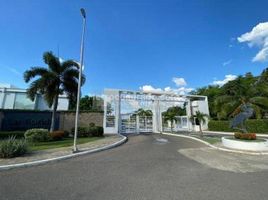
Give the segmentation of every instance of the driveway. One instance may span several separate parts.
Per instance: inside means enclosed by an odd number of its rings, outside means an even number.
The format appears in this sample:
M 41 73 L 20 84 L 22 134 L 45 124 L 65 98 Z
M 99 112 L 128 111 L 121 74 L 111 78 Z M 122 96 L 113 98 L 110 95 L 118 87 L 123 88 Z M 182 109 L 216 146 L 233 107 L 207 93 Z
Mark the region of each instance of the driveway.
M 221 200 L 237 200 L 268 199 L 268 172 L 264 171 L 249 173 L 238 173 L 219 170 L 191 159 L 178 152 L 183 149 L 198 150 L 204 148 L 203 144 L 188 139 L 153 134 L 147 135 L 130 136 L 127 143 L 119 147 L 110 150 L 76 158 L 35 167 L 24 168 L 0 172 L 0 199 L 15 199 L 35 200 L 42 199 L 51 200 L 55 199 L 94 200 L 141 200 L 145 199 L 160 200 L 168 200 L 177 199 L 186 200 L 190 199 L 207 200 L 214 199 Z

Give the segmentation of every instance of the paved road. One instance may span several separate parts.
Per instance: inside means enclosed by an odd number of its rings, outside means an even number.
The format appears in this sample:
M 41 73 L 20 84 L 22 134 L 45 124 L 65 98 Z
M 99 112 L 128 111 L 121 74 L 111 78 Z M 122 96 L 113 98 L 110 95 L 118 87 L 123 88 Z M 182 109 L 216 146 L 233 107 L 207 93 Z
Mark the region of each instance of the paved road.
M 10 199 L 19 200 L 19 199 L 32 200 L 42 199 L 47 200 L 60 199 L 64 200 L 69 199 L 78 200 L 82 199 L 91 200 L 141 200 L 145 199 L 156 200 L 170 200 L 174 199 L 189 200 L 193 199 L 200 200 L 208 200 L 212 199 L 223 200 L 268 200 L 268 172 L 246 173 L 240 173 L 228 172 L 210 168 L 186 157 L 179 153 L 177 149 L 204 147 L 199 143 L 191 140 L 169 136 L 163 136 L 164 139 L 159 139 L 160 135 L 141 135 L 139 136 L 131 136 L 126 144 L 114 149 L 89 155 L 36 167 L 25 168 L 0 172 L 0 200 Z

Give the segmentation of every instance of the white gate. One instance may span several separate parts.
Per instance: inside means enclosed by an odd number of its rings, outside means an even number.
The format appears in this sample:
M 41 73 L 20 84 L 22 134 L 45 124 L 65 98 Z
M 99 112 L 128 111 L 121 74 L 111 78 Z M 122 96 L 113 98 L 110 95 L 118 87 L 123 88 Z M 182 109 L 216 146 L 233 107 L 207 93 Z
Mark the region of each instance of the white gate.
M 152 117 L 140 117 L 136 115 L 121 115 L 121 129 L 120 129 L 122 134 L 137 133 L 153 132 L 153 122 Z
M 162 131 L 164 132 L 168 132 L 175 131 L 173 132 L 184 131 L 188 131 L 189 129 L 189 120 L 187 116 L 176 116 L 177 120 L 174 120 L 172 124 L 170 121 L 166 121 L 166 123 L 163 119 L 162 122 Z

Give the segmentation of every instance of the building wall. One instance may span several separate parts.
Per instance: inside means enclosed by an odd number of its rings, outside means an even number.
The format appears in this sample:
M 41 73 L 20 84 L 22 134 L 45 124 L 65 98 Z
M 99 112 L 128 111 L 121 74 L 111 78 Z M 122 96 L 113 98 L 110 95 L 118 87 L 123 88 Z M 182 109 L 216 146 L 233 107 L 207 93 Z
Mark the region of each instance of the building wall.
M 0 109 L 15 109 L 36 110 L 52 110 L 52 108 L 49 108 L 46 103 L 44 99 L 41 95 L 36 95 L 35 101 L 31 101 L 27 96 L 26 91 L 25 89 L 9 88 L 0 88 Z M 61 95 L 59 96 L 58 105 L 58 110 L 68 110 L 69 105 L 69 101 L 66 95 Z
M 49 128 L 50 126 L 51 112 L 45 111 L 33 111 L 13 110 L 0 110 L 0 131 L 16 131 L 23 130 L 31 128 Z M 61 130 L 71 131 L 74 126 L 75 122 L 75 112 L 71 112 L 57 112 L 56 126 Z M 87 126 L 91 123 L 95 123 L 98 127 L 103 125 L 103 113 L 91 112 L 81 112 L 79 118 L 79 126 Z M 28 117 L 22 117 L 26 115 Z
M 97 126 L 103 126 L 103 113 L 93 112 L 81 112 L 79 116 L 79 126 L 89 126 L 90 123 L 94 123 Z M 60 129 L 63 130 L 71 131 L 75 124 L 75 112 L 61 112 L 60 117 Z

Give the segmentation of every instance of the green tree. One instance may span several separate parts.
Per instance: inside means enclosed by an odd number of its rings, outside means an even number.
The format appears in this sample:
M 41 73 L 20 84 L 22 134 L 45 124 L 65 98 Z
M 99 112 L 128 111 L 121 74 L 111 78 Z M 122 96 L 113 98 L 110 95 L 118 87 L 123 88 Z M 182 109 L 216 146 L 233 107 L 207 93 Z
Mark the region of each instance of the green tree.
M 197 125 L 199 125 L 199 130 L 202 138 L 203 136 L 202 125 L 206 122 L 206 118 L 208 118 L 208 115 L 200 112 L 201 111 L 197 111 L 194 116 L 191 117 L 192 120 L 196 119 L 197 121 Z
M 221 90 L 222 90 L 220 86 L 216 85 L 210 85 L 206 87 L 199 88 L 191 93 L 191 94 L 196 95 L 201 95 L 206 96 L 208 97 L 208 101 L 209 107 L 210 117 L 215 119 L 216 117 L 217 119 L 217 111 L 215 103 L 215 99 L 221 94 Z
M 96 96 L 90 96 L 86 95 L 80 99 L 80 110 L 95 111 L 103 111 L 103 98 Z M 75 102 L 74 102 L 69 106 L 69 110 L 74 110 L 76 107 L 76 99 Z
M 138 116 L 143 117 L 151 117 L 153 114 L 151 110 L 145 110 L 141 108 L 139 109 L 135 112 Z
M 55 56 L 52 52 L 45 52 L 43 55 L 43 60 L 46 65 L 47 63 L 48 68 L 40 67 L 31 67 L 31 69 L 24 72 L 24 79 L 26 83 L 30 82 L 32 80 L 31 84 L 27 90 L 27 94 L 30 99 L 34 100 L 37 93 L 39 93 L 43 95 L 49 107 L 53 107 L 51 122 L 50 131 L 54 131 L 55 121 L 55 117 L 58 105 L 58 101 L 59 95 L 63 94 L 67 94 L 70 100 L 74 100 L 77 95 L 77 91 L 79 72 L 79 64 L 72 60 L 67 60 L 63 62 L 60 62 L 59 58 Z M 82 85 L 84 84 L 86 76 L 82 75 Z
M 171 124 L 171 132 L 173 132 L 174 125 L 174 121 L 176 123 L 178 120 L 178 118 L 176 117 L 186 115 L 186 111 L 185 106 L 183 108 L 178 106 L 174 106 L 169 108 L 168 107 L 167 111 L 166 111 L 162 113 L 163 119 L 165 123 L 170 122 Z
M 173 112 L 169 112 L 167 111 L 162 113 L 163 119 L 165 123 L 170 122 L 171 124 L 171 132 L 173 132 L 174 122 L 176 123 L 178 119 L 177 120 L 177 115 Z
M 248 104 L 254 109 L 255 116 L 258 120 L 262 117 L 263 113 L 268 107 L 268 98 L 261 95 L 262 86 L 256 82 L 256 78 L 251 75 L 252 74 L 247 73 L 245 77 L 240 76 L 236 79 L 225 84 L 222 88 L 221 94 L 215 99 L 215 103 L 219 120 L 220 119 L 226 119 L 231 116 L 233 116 L 240 112 L 241 105 Z
M 152 117 L 153 115 L 153 114 L 151 110 L 146 110 L 142 108 L 138 109 L 137 111 L 133 112 L 135 113 L 131 116 L 134 117 L 137 115 L 143 119 L 143 122 L 145 128 L 146 124 L 147 117 Z

